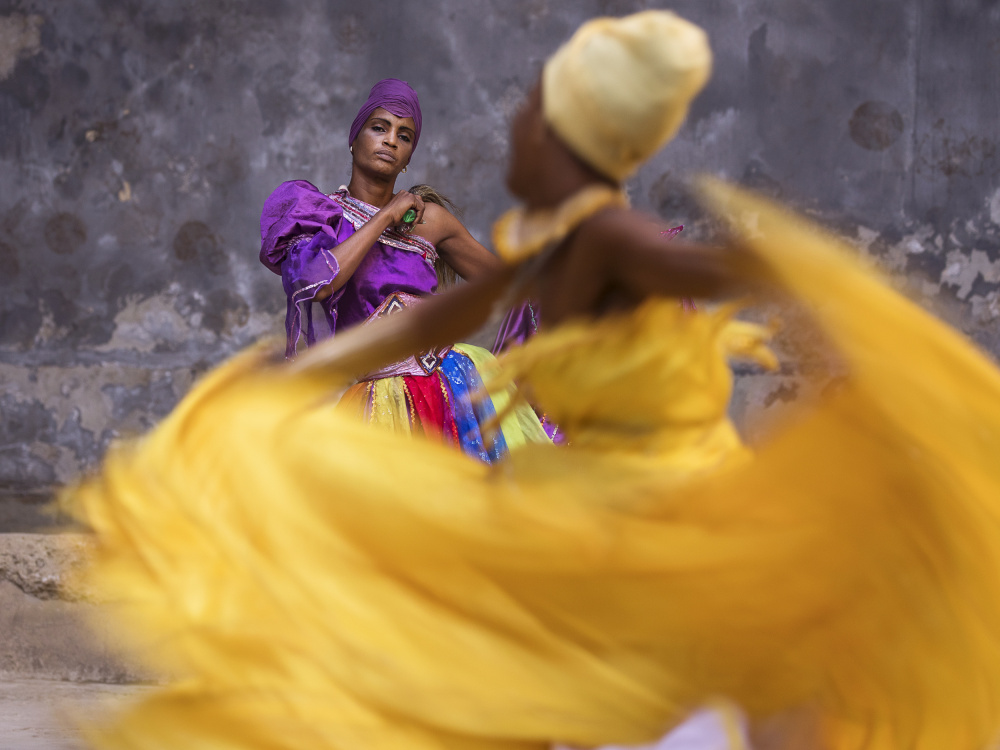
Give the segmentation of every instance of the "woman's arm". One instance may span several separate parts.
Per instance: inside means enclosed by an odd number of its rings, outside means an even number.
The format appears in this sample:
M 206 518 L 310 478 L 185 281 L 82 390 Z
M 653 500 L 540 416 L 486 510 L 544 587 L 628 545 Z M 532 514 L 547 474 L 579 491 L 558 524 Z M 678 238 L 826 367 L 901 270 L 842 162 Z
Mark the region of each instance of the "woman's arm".
M 446 346 L 473 332 L 487 322 L 495 304 L 508 288 L 516 272 L 516 267 L 500 265 L 497 269 L 483 273 L 477 279 L 430 298 L 415 307 L 379 320 L 370 325 L 355 327 L 311 348 L 298 358 L 292 366 L 295 371 L 324 367 L 355 377 L 406 357 L 415 352 Z
M 662 235 L 670 228 L 654 218 L 633 210 L 623 208 L 604 211 L 588 220 L 576 237 L 577 250 L 589 258 L 588 266 L 637 297 L 664 296 L 714 298 L 737 295 L 752 291 L 770 278 L 767 268 L 753 254 L 734 247 L 722 247 L 687 243 L 676 240 L 666 241 Z
M 474 239 L 462 222 L 445 208 L 428 202 L 426 208 L 427 221 L 436 223 L 434 242 L 441 257 L 462 277 L 467 280 L 473 280 L 490 271 L 498 270 L 503 263 L 484 246 Z
M 659 295 L 670 296 L 720 297 L 750 291 L 768 278 L 766 268 L 751 254 L 734 249 L 666 242 L 661 235 L 667 227 L 634 211 L 612 209 L 587 220 L 571 241 L 570 252 L 585 254 L 586 262 L 575 271 L 590 278 L 560 278 L 553 283 L 598 286 L 605 282 L 618 283 L 638 297 Z M 501 265 L 496 270 L 484 272 L 478 279 L 436 296 L 410 310 L 388 317 L 369 326 L 355 328 L 310 349 L 295 362 L 295 370 L 325 366 L 354 377 L 417 352 L 453 343 L 482 326 L 518 271 L 518 266 Z
M 401 191 L 370 220 L 355 231 L 352 235 L 341 242 L 330 251 L 336 260 L 340 270 L 332 281 L 316 293 L 315 298 L 318 302 L 326 299 L 346 284 L 357 270 L 366 255 L 387 228 L 400 225 L 407 210 L 413 208 L 417 213 L 416 221 L 420 221 L 424 212 L 424 203 L 420 198 L 405 191 Z

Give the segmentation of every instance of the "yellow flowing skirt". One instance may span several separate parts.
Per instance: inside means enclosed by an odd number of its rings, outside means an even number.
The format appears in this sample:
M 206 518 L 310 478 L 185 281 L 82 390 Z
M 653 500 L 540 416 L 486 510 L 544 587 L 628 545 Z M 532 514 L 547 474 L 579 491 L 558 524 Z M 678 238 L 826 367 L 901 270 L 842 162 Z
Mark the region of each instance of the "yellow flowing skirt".
M 731 216 L 752 214 L 758 231 L 746 241 L 772 268 L 786 290 L 807 306 L 842 358 L 848 376 L 835 392 L 797 413 L 753 458 L 706 462 L 721 434 L 711 430 L 710 445 L 680 440 L 672 451 L 620 451 L 598 439 L 569 447 L 526 445 L 501 466 L 490 468 L 445 447 L 369 429 L 328 406 L 329 377 L 262 368 L 253 352 L 216 369 L 148 438 L 109 457 L 102 474 L 69 498 L 98 534 L 100 550 L 88 578 L 122 603 L 125 637 L 156 639 L 149 659 L 180 679 L 88 735 L 96 748 L 499 750 L 648 742 L 696 707 L 717 698 L 732 700 L 757 719 L 800 708 L 815 712 L 827 749 L 983 750 L 1000 729 L 1000 372 L 966 340 L 889 289 L 833 240 L 762 202 L 717 185 L 707 188 L 716 207 Z M 694 363 L 717 359 L 724 326 L 706 324 L 713 316 L 676 316 L 658 343 L 631 337 L 638 322 L 668 307 L 655 301 L 633 315 L 597 324 L 600 345 L 612 338 L 631 347 L 666 346 Z M 691 391 L 667 393 L 679 422 L 705 397 L 692 380 Z M 538 366 L 533 391 L 544 394 L 557 370 Z M 623 364 L 594 357 L 577 365 L 606 372 Z M 548 340 L 585 332 L 580 324 L 555 330 Z

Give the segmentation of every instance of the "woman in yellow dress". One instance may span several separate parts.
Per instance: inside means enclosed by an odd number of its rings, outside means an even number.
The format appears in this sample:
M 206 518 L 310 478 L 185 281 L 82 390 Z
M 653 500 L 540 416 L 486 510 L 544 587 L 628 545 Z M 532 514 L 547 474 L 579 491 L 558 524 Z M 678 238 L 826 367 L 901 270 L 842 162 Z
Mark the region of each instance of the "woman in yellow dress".
M 700 706 L 721 700 L 739 705 L 758 726 L 777 726 L 775 746 L 832 750 L 982 750 L 1000 734 L 1000 375 L 973 346 L 881 283 L 832 238 L 763 202 L 713 182 L 702 185 L 708 205 L 745 227 L 739 251 L 660 243 L 660 224 L 627 209 L 618 184 L 672 135 L 708 74 L 711 56 L 702 30 L 665 11 L 649 11 L 625 18 L 592 20 L 552 57 L 513 126 L 510 187 L 525 205 L 497 223 L 495 242 L 508 267 L 406 312 L 316 346 L 291 366 L 269 365 L 265 351 L 248 352 L 215 371 L 147 438 L 110 456 L 101 475 L 70 497 L 97 535 L 100 549 L 89 579 L 124 604 L 122 632 L 156 638 L 150 659 L 180 678 L 89 735 L 100 748 L 268 748 L 541 750 L 557 743 L 579 747 L 650 742 Z M 527 445 L 493 468 L 441 446 L 371 429 L 332 408 L 330 386 L 413 351 L 458 338 L 500 304 L 527 293 L 541 303 L 546 330 L 503 359 L 496 382 L 515 381 L 565 429 L 569 446 Z M 723 295 L 762 285 L 773 285 L 807 306 L 845 368 L 841 386 L 799 412 L 750 458 L 725 415 L 732 381 L 726 357 L 745 356 L 772 365 L 763 330 L 732 320 L 732 308 L 686 315 L 675 297 Z M 809 740 L 790 733 L 786 717 L 806 717 Z

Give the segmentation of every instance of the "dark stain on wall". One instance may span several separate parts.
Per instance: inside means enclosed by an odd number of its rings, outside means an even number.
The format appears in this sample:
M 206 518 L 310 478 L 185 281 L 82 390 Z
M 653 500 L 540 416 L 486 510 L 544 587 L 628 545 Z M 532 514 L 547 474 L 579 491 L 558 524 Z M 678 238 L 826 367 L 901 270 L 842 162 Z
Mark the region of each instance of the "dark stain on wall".
M 80 218 L 72 213 L 62 212 L 49 219 L 45 224 L 44 233 L 45 241 L 50 250 L 61 255 L 68 255 L 74 253 L 87 239 L 86 226 Z
M 31 346 L 42 324 L 42 315 L 37 305 L 33 304 L 8 305 L 0 311 L 0 346 L 11 347 L 17 350 L 24 350 Z
M 5 80 L 0 81 L 0 98 L 6 98 L 13 102 L 15 106 L 29 113 L 36 113 L 42 110 L 48 102 L 50 95 L 50 82 L 44 66 L 45 62 L 44 56 L 38 56 L 19 61 L 10 77 Z
M 852 140 L 862 148 L 872 151 L 882 151 L 896 142 L 904 131 L 904 122 L 901 113 L 889 104 L 879 101 L 868 101 L 858 106 L 854 111 L 849 122 L 849 131 Z
M 194 267 L 196 273 L 223 274 L 227 269 L 229 260 L 227 255 L 222 248 L 219 239 L 212 232 L 208 225 L 201 221 L 188 221 L 181 226 L 174 237 L 173 244 L 173 251 L 176 258 L 183 263 Z
M 182 225 L 175 236 L 173 242 L 173 248 L 175 256 L 179 260 L 187 262 L 193 261 L 206 254 L 214 254 L 218 248 L 218 242 L 207 225 L 200 221 L 190 221 Z
M 208 295 L 204 305 L 202 317 L 202 325 L 208 329 L 220 335 L 225 335 L 246 324 L 250 311 L 248 303 L 239 294 L 228 289 L 216 289 Z
M 4 242 L 0 241 L 0 285 L 7 285 L 12 283 L 16 280 L 20 273 L 20 262 L 17 250 L 12 246 Z
M 52 317 L 53 323 L 58 327 L 70 327 L 80 318 L 78 305 L 58 289 L 47 289 L 41 292 L 40 298 L 44 304 L 45 308 Z

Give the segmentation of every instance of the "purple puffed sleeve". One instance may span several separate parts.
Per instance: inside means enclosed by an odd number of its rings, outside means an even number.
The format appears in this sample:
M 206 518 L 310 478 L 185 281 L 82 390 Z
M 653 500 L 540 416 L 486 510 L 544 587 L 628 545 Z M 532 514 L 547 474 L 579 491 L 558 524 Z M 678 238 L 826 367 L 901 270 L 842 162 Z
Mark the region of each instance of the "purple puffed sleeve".
M 343 221 L 343 211 L 339 205 L 309 182 L 302 180 L 283 182 L 265 201 L 260 222 L 261 243 L 260 260 L 269 270 L 280 275 L 282 262 L 287 258 L 290 242 L 305 235 L 325 234 L 337 242 L 340 225 Z
M 269 196 L 262 211 L 260 261 L 270 270 L 281 275 L 287 299 L 286 321 L 286 357 L 294 357 L 300 336 L 304 333 L 307 346 L 333 335 L 336 329 L 338 301 L 343 293 L 343 287 L 322 301 L 315 302 L 315 295 L 334 280 L 341 269 L 331 250 L 355 232 L 353 226 L 345 220 L 340 206 L 310 183 L 301 180 L 283 183 Z

